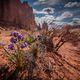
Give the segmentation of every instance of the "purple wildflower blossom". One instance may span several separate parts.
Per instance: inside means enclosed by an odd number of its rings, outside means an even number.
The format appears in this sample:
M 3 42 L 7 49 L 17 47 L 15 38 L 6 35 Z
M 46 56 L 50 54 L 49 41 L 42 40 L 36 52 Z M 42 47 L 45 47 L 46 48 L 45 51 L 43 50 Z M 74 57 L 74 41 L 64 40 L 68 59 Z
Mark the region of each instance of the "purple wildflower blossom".
M 16 39 L 12 37 L 10 40 L 11 43 L 16 43 L 17 40 Z
M 14 45 L 12 43 L 8 45 L 8 49 L 13 50 L 14 50 Z
M 28 46 L 27 42 L 24 42 L 21 46 L 21 48 L 24 48 Z
M 19 40 L 24 38 L 22 34 L 18 34 L 17 37 Z
M 11 32 L 10 36 L 12 36 L 17 37 L 18 33 L 19 32 L 14 31 L 16 32 Z

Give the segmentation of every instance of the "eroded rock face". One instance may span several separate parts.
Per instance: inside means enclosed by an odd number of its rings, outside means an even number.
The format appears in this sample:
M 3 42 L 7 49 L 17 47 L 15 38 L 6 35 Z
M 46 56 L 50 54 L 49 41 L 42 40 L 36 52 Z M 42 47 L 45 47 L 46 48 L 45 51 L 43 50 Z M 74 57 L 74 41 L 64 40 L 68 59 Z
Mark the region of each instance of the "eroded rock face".
M 34 19 L 33 10 L 32 9 L 28 4 L 28 2 L 21 3 L 20 0 L 0 0 L 0 23 L 3 24 L 12 25 L 17 26 L 21 28 L 25 28 L 29 29 L 33 28 L 31 29 L 35 28 L 35 24 L 36 26 Z

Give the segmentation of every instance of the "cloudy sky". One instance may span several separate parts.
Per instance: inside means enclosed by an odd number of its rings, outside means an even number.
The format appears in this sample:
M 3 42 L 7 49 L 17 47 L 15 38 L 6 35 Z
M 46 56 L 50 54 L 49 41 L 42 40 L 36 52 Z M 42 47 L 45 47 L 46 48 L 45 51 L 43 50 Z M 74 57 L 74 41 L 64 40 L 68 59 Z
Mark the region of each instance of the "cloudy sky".
M 41 24 L 45 21 L 46 22 L 50 25 L 51 24 L 63 25 L 64 24 L 76 24 L 80 25 L 80 0 L 27 0 L 32 8 L 33 8 L 33 12 L 35 16 L 35 19 L 37 24 Z

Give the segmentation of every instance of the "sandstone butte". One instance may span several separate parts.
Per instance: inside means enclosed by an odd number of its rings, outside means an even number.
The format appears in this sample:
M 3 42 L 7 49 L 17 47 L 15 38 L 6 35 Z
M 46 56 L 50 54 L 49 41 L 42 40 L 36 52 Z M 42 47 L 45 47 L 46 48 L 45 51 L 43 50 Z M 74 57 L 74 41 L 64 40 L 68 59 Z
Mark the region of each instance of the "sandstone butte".
M 20 28 L 31 29 L 31 28 L 34 29 L 36 25 L 34 18 L 33 10 L 32 7 L 30 7 L 27 1 L 26 1 L 22 3 L 21 4 L 20 0 L 0 0 L 0 25 L 5 25 L 6 27 L 6 25 L 10 26 L 8 25 L 18 27 Z

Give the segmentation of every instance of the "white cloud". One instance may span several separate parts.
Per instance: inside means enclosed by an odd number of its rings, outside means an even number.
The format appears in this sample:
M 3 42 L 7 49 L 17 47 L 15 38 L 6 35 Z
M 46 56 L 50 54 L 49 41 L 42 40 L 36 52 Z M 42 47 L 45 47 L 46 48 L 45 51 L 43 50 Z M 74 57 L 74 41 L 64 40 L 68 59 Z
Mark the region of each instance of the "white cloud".
M 67 24 L 74 25 L 80 25 L 80 18 L 73 18 L 71 22 Z
M 73 18 L 73 20 L 75 20 L 80 21 L 80 18 Z
M 55 17 L 51 15 L 45 15 L 47 16 L 39 17 L 35 17 L 35 20 L 38 26 L 40 24 L 42 28 L 42 24 L 45 22 L 48 23 L 49 27 L 52 26 L 53 26 L 57 25 L 55 26 L 60 25 L 71 24 L 73 23 L 70 23 L 62 21 L 57 21 Z M 50 24 L 51 23 L 53 24 Z
M 63 13 L 62 12 L 61 16 L 56 17 L 56 20 L 63 20 L 63 19 L 72 17 L 73 15 L 71 12 L 67 11 Z
M 39 11 L 35 9 L 33 9 L 33 13 L 36 14 L 48 14 L 48 13 L 42 10 L 43 11 Z
M 39 0 L 35 2 L 34 1 L 34 5 L 41 5 L 45 4 L 49 5 L 53 5 L 61 1 L 62 0 Z
M 80 18 L 73 18 L 73 24 L 80 25 Z
M 37 17 L 36 15 L 35 20 L 38 26 L 40 23 L 41 27 L 44 22 L 48 23 L 48 25 L 52 25 L 50 23 L 54 24 L 52 23 L 59 25 L 69 24 L 68 23 L 68 22 L 61 21 L 65 18 L 68 18 L 73 16 L 73 14 L 68 11 L 64 12 L 61 16 L 56 17 L 52 15 L 46 15 L 42 17 Z
M 33 9 L 33 13 L 36 14 L 49 14 L 49 13 L 53 14 L 55 9 L 50 7 L 46 8 L 43 8 L 43 9 L 39 11 L 35 9 Z
M 46 15 L 42 17 L 35 17 L 35 20 L 38 26 L 40 23 L 41 27 L 44 22 L 45 22 L 49 24 L 56 19 L 55 18 L 55 17 L 51 15 Z
M 40 17 L 35 17 L 35 21 L 38 26 L 40 24 L 41 26 L 43 22 Z
M 80 2 L 69 2 L 66 4 L 65 5 L 64 7 L 80 7 Z
M 47 16 L 43 16 L 45 17 L 44 20 L 46 22 L 49 24 L 55 20 L 55 17 L 51 15 L 45 15 Z
M 65 18 L 72 17 L 72 14 L 68 12 L 64 12 L 61 16 L 57 17 L 56 17 L 52 15 L 46 15 L 42 17 L 35 17 L 35 20 L 38 26 L 40 23 L 41 27 L 44 22 L 48 23 L 48 25 L 52 25 L 50 23 L 54 24 L 52 23 L 59 25 L 69 24 L 67 22 L 61 21 L 61 20 Z
M 69 24 L 66 22 L 62 22 L 58 21 L 60 22 L 56 21 L 54 23 L 58 25 L 62 25 Z

